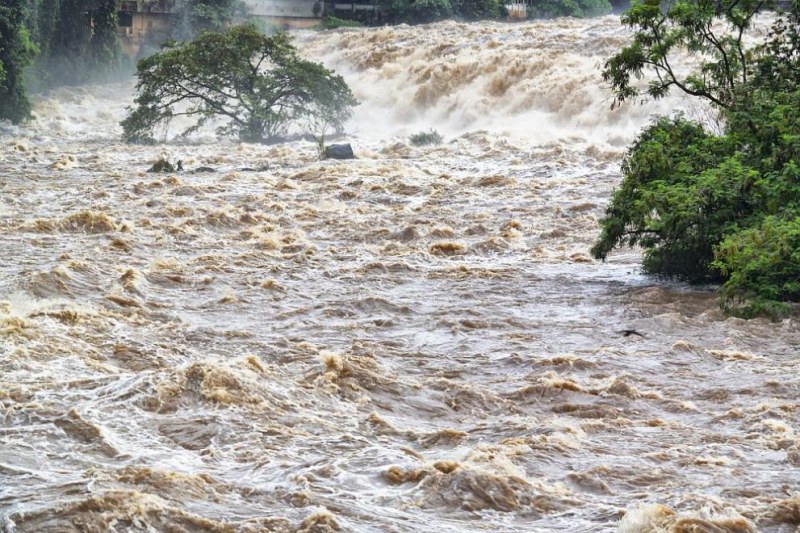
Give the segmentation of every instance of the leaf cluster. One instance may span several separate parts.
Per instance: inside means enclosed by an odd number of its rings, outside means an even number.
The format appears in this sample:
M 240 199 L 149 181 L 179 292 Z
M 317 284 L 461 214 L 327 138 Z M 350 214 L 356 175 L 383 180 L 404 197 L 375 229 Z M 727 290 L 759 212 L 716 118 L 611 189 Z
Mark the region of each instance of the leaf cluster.
M 443 140 L 443 136 L 437 131 L 433 129 L 427 132 L 421 132 L 411 135 L 409 139 L 411 144 L 415 146 L 421 146 L 441 144 Z
M 752 55 L 744 41 L 744 37 L 752 25 L 753 17 L 768 4 L 770 0 L 674 0 L 665 5 L 659 0 L 642 0 L 635 2 L 621 17 L 621 22 L 635 31 L 632 42 L 608 60 L 602 73 L 603 79 L 611 85 L 617 104 L 645 95 L 655 99 L 664 97 L 673 87 L 687 94 L 705 99 L 725 110 L 734 106 L 737 87 L 746 84 Z M 678 56 L 687 54 L 700 59 L 699 69 L 683 74 L 676 66 Z M 644 90 L 638 82 L 646 72 L 652 77 Z
M 193 41 L 185 43 L 168 43 L 162 51 L 139 62 L 136 107 L 122 123 L 125 141 L 134 142 L 151 142 L 157 129 L 167 127 L 177 116 L 189 117 L 194 121 L 181 134 L 187 136 L 211 120 L 221 122 L 216 130 L 220 136 L 234 136 L 245 142 L 270 142 L 287 133 L 290 127 L 311 121 L 339 129 L 348 118 L 357 102 L 343 79 L 321 65 L 300 58 L 286 34 L 262 35 L 252 25 L 233 27 L 221 33 L 204 33 Z

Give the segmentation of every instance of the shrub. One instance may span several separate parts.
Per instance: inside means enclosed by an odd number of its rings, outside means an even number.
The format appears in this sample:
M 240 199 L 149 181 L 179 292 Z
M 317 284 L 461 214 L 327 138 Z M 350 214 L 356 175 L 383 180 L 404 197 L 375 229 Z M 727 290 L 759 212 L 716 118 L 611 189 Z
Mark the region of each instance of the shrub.
M 415 146 L 420 146 L 440 144 L 443 140 L 443 136 L 435 130 L 431 130 L 428 132 L 420 132 L 416 134 L 411 135 L 409 139 L 411 144 Z
M 717 247 L 713 266 L 728 278 L 721 293 L 723 308 L 733 314 L 746 317 L 765 314 L 778 318 L 788 310 L 785 301 L 800 301 L 800 217 L 780 216 L 766 216 L 757 226 L 730 234 Z
M 397 23 L 419 24 L 433 22 L 449 18 L 453 15 L 453 8 L 449 0 L 392 0 L 386 7 L 384 14 L 388 22 Z
M 322 29 L 333 30 L 331 29 L 354 27 L 361 27 L 364 25 L 360 22 L 355 20 L 349 20 L 331 16 L 327 16 L 323 18 L 319 26 L 321 30 Z
M 457 16 L 466 20 L 475 20 L 498 19 L 507 15 L 505 5 L 502 0 L 452 0 L 452 6 L 454 11 Z
M 550 19 L 548 18 L 567 17 L 586 18 L 605 15 L 611 13 L 612 7 L 608 0 L 540 0 L 532 4 L 528 5 L 528 17 L 536 19 L 541 18 Z

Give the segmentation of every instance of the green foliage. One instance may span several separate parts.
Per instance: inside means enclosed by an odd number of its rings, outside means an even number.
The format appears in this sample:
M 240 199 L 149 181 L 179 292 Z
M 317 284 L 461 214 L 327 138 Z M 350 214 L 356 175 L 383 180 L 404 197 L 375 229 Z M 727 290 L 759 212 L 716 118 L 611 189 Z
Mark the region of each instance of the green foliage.
M 784 301 L 800 301 L 800 217 L 786 215 L 782 216 L 767 216 L 756 226 L 730 234 L 717 247 L 714 265 L 727 279 L 722 291 L 722 303 L 724 308 L 734 314 L 746 317 L 765 314 L 777 317 L 789 310 Z
M 322 19 L 320 25 L 320 29 L 325 29 L 330 30 L 339 28 L 358 27 L 362 27 L 363 25 L 361 22 L 353 20 L 345 19 L 340 18 L 331 16 L 327 16 Z
M 196 120 L 182 135 L 190 134 L 212 119 L 223 123 L 217 129 L 218 134 L 237 137 L 244 142 L 270 142 L 288 133 L 288 129 L 293 126 L 313 124 L 323 129 L 330 127 L 340 129 L 357 103 L 343 79 L 319 64 L 304 60 L 298 56 L 287 35 L 263 36 L 251 26 L 237 26 L 220 33 L 204 33 L 192 42 L 168 44 L 162 51 L 139 62 L 136 107 L 122 123 L 125 141 L 134 142 L 151 142 L 157 128 L 167 126 L 177 115 L 190 117 Z
M 180 41 L 189 40 L 204 32 L 220 32 L 231 26 L 235 21 L 244 19 L 246 14 L 246 8 L 240 0 L 186 0 L 178 5 L 178 11 L 173 19 L 174 23 L 171 32 L 172 39 Z
M 711 69 L 704 63 L 706 85 L 694 85 L 700 97 L 712 102 L 721 113 L 726 128 L 720 136 L 707 133 L 700 125 L 681 119 L 660 119 L 643 132 L 629 150 L 622 164 L 623 180 L 613 196 L 601 225 L 601 234 L 591 253 L 602 260 L 616 247 L 635 244 L 644 248 L 643 268 L 646 272 L 693 281 L 724 280 L 721 293 L 723 309 L 742 316 L 765 314 L 776 317 L 787 311 L 786 301 L 800 301 L 800 24 L 800 3 L 796 2 L 785 20 L 779 20 L 763 45 L 743 50 L 741 63 L 727 63 L 734 70 L 725 72 L 723 55 Z M 648 64 L 652 72 L 658 65 Z
M 40 51 L 28 73 L 28 85 L 35 90 L 41 90 L 60 85 L 75 85 L 97 81 L 103 81 L 120 72 L 124 65 L 123 57 L 117 37 L 118 21 L 118 0 L 96 0 L 88 10 L 84 0 L 32 0 L 28 3 L 27 24 Z
M 746 49 L 743 39 L 756 13 L 767 4 L 767 0 L 675 0 L 662 9 L 662 0 L 640 0 L 633 3 L 632 7 L 621 15 L 621 22 L 635 31 L 632 43 L 606 61 L 602 75 L 604 80 L 610 83 L 617 103 L 636 98 L 643 93 L 655 99 L 664 97 L 673 86 L 690 95 L 703 98 L 724 109 L 729 109 L 735 104 L 736 87 L 746 83 L 753 54 Z M 681 53 L 688 53 L 700 59 L 699 69 L 683 76 L 675 71 L 674 56 Z M 646 71 L 654 76 L 644 91 L 635 83 Z M 724 27 L 714 26 L 721 23 Z
M 385 8 L 385 15 L 388 21 L 394 23 L 420 24 L 433 22 L 453 17 L 454 12 L 450 0 L 391 0 Z
M 457 17 L 470 21 L 477 20 L 498 19 L 507 15 L 505 6 L 503 0 L 453 0 L 452 5 L 453 9 Z
M 443 136 L 435 130 L 431 130 L 428 132 L 420 132 L 416 134 L 410 136 L 410 141 L 412 145 L 416 146 L 420 146 L 440 144 L 443 140 Z
M 19 123 L 30 117 L 30 104 L 27 97 L 23 79 L 23 72 L 36 53 L 36 48 L 29 38 L 29 34 L 24 25 L 26 13 L 24 0 L 5 0 L 0 7 L 0 120 L 9 120 L 13 123 Z
M 713 246 L 721 240 L 730 222 L 747 215 L 749 205 L 740 193 L 740 186 L 755 179 L 752 170 L 743 165 L 737 157 L 730 157 L 734 151 L 728 139 L 707 134 L 701 126 L 679 118 L 673 120 L 661 118 L 640 135 L 624 159 L 622 168 L 624 179 L 620 187 L 614 194 L 601 225 L 601 234 L 591 253 L 603 260 L 613 248 L 625 245 L 644 247 L 643 267 L 646 272 L 698 282 L 714 276 L 708 267 L 713 259 Z
M 98 3 L 97 7 L 92 13 L 92 29 L 88 53 L 89 58 L 95 73 L 100 73 L 114 69 L 120 64 L 121 51 L 118 40 L 118 0 L 103 0 Z
M 608 0 L 540 0 L 528 6 L 528 17 L 536 19 L 543 18 L 547 19 L 561 17 L 567 17 L 586 18 L 606 15 L 612 12 L 612 7 Z

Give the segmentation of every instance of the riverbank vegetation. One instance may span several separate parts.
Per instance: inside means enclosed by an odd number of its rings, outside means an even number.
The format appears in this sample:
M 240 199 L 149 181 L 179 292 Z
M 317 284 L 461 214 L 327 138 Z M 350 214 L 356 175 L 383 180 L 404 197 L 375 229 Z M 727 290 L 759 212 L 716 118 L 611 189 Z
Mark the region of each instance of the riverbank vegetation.
M 494 20 L 508 19 L 509 15 L 506 3 L 502 0 L 389 0 L 381 2 L 377 10 L 361 10 L 336 12 L 334 16 L 324 19 L 320 26 L 321 30 L 348 26 L 342 22 L 349 20 L 368 25 L 399 24 L 422 24 L 451 19 L 463 21 Z M 583 18 L 606 15 L 612 12 L 613 7 L 608 0 L 542 0 L 525 5 L 524 16 L 530 19 L 569 17 Z
M 779 18 L 763 42 L 748 48 L 744 40 L 764 2 L 756 0 L 679 0 L 664 11 L 659 0 L 640 1 L 624 14 L 621 21 L 634 30 L 633 42 L 607 61 L 602 75 L 613 87 L 617 103 L 646 96 L 659 99 L 674 89 L 706 101 L 718 114 L 722 132 L 712 134 L 701 124 L 679 117 L 657 119 L 630 147 L 622 165 L 623 178 L 601 222 L 601 233 L 591 253 L 604 260 L 613 249 L 625 245 L 644 248 L 643 269 L 647 273 L 695 282 L 721 282 L 722 308 L 741 317 L 762 314 L 780 316 L 789 310 L 788 302 L 800 301 L 800 3 L 795 1 L 788 12 Z M 673 68 L 672 59 L 677 52 L 690 53 L 701 60 L 698 71 L 682 76 Z M 650 74 L 650 82 L 644 87 L 638 78 Z
M 530 19 L 548 19 L 560 17 L 564 17 L 587 18 L 611 14 L 613 8 L 611 4 L 608 0 L 541 0 L 528 6 L 527 14 Z
M 206 32 L 190 42 L 166 44 L 162 51 L 138 62 L 137 106 L 122 123 L 125 141 L 151 143 L 158 130 L 165 128 L 177 117 L 188 117 L 193 121 L 182 133 L 188 135 L 211 121 L 219 123 L 216 132 L 222 136 L 232 136 L 246 142 L 273 142 L 290 133 L 291 128 L 319 129 L 318 134 L 323 135 L 329 129 L 340 130 L 357 102 L 343 79 L 320 64 L 302 59 L 291 44 L 289 35 L 281 33 L 266 37 L 250 25 L 231 27 L 223 32 Z
M 122 52 L 119 36 L 119 0 L 98 0 L 88 3 L 83 0 L 6 0 L 0 8 L 0 119 L 18 123 L 30 118 L 29 92 L 37 92 L 60 86 L 102 82 L 129 75 L 134 68 L 132 60 Z M 189 0 L 180 4 L 166 33 L 153 32 L 155 41 L 150 48 L 157 50 L 164 40 L 188 40 L 204 31 L 220 31 L 246 16 L 246 11 L 239 0 Z
M 28 118 L 30 114 L 30 105 L 28 101 L 24 84 L 24 68 L 30 63 L 36 52 L 36 48 L 29 38 L 29 34 L 23 23 L 25 14 L 25 0 L 7 0 L 0 8 L 0 120 L 8 120 L 14 123 L 18 123 Z

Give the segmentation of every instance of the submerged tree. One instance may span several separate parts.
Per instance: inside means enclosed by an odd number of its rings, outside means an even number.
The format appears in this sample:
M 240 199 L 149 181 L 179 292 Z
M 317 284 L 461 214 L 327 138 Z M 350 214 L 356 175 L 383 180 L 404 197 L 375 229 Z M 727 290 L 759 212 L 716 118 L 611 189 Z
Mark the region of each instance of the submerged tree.
M 13 123 L 18 123 L 30 117 L 30 104 L 27 98 L 23 78 L 23 70 L 30 62 L 35 54 L 35 47 L 29 38 L 28 32 L 24 25 L 25 17 L 25 0 L 5 0 L 0 7 L 0 119 L 9 120 Z
M 125 139 L 130 142 L 150 142 L 158 127 L 165 127 L 177 116 L 191 117 L 195 122 L 181 133 L 190 134 L 212 119 L 222 121 L 217 134 L 237 137 L 245 142 L 268 142 L 286 134 L 291 126 L 322 117 L 321 123 L 339 128 L 350 117 L 352 109 L 357 103 L 343 79 L 321 65 L 300 58 L 287 35 L 264 36 L 251 26 L 238 26 L 221 33 L 205 33 L 190 43 L 170 43 L 162 51 L 139 62 L 136 107 L 122 123 Z

